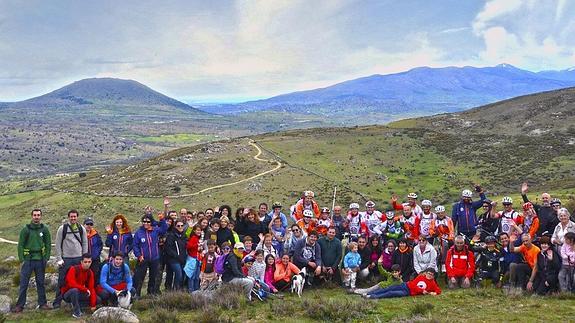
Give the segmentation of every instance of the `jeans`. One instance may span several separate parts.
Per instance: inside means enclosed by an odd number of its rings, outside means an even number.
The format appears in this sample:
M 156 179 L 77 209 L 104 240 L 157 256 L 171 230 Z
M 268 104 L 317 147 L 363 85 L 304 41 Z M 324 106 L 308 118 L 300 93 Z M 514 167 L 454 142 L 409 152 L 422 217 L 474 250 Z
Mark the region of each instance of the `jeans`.
M 141 296 L 141 291 L 145 276 L 149 268 L 148 286 L 147 289 L 147 294 L 150 295 L 156 294 L 157 291 L 155 287 L 156 279 L 158 273 L 159 263 L 159 259 L 154 260 L 143 260 L 142 262 L 138 262 L 136 268 L 134 278 L 134 287 L 136 290 L 136 296 L 139 297 Z
M 228 283 L 241 286 L 244 290 L 249 300 L 251 300 L 251 292 L 254 286 L 254 282 L 252 279 L 246 278 L 234 278 Z
M 63 298 L 66 302 L 70 303 L 73 307 L 73 311 L 76 315 L 77 314 L 81 313 L 81 305 L 87 306 L 89 303 L 90 298 L 87 293 L 80 292 L 78 289 L 74 288 L 67 290 L 66 292 L 63 296 Z M 98 296 L 97 297 L 97 303 L 99 303 L 100 302 Z
M 61 289 L 64 285 L 65 281 L 65 277 L 70 267 L 80 264 L 82 257 L 77 257 L 75 258 L 62 258 L 64 264 L 59 267 L 58 276 L 58 287 L 56 292 L 56 296 L 53 302 L 53 307 L 59 307 L 62 300 Z
M 407 283 L 402 283 L 402 284 L 390 286 L 386 288 L 378 290 L 374 292 L 368 294 L 370 298 L 378 299 L 383 298 L 389 298 L 402 297 L 409 296 L 410 294 L 409 290 L 406 284 Z
M 199 280 L 200 275 L 200 271 L 201 267 L 199 261 L 192 276 L 188 278 L 188 291 L 191 292 L 198 290 L 200 286 L 200 278 Z
M 166 268 L 166 279 L 165 284 L 166 290 L 174 290 L 172 289 L 178 290 L 182 289 L 183 285 L 183 268 L 181 264 L 177 262 L 170 262 L 172 263 L 167 263 Z
M 35 275 L 38 297 L 38 305 L 41 306 L 47 304 L 46 296 L 44 278 L 45 280 L 45 274 L 46 260 L 25 260 L 21 266 L 20 275 L 19 294 L 16 306 L 24 307 L 25 303 L 26 303 L 27 291 L 29 285 L 29 281 L 33 271 Z
M 570 292 L 574 290 L 574 282 L 575 268 L 570 266 L 562 265 L 561 269 L 558 275 L 560 290 L 563 292 Z

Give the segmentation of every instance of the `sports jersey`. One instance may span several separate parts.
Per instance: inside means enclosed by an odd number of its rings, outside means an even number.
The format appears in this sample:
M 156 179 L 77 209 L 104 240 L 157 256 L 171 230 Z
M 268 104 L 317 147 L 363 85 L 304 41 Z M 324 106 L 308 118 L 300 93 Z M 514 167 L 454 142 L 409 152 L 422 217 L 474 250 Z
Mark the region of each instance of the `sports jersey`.
M 332 222 L 329 218 L 324 220 L 322 219 L 318 219 L 317 222 L 316 227 L 316 231 L 321 235 L 326 235 L 327 233 L 328 228 L 332 226 Z
M 436 216 L 436 214 L 431 212 L 432 213 L 426 214 L 424 213 L 420 216 L 419 231 L 420 236 L 427 238 L 431 237 L 430 230 L 431 223 L 435 220 Z
M 363 232 L 365 232 L 365 225 L 361 220 L 361 216 L 359 213 L 355 216 L 352 216 L 349 212 L 347 218 L 348 219 L 349 227 L 349 233 L 352 235 L 359 235 Z
M 359 212 L 361 219 L 362 222 L 364 223 L 368 230 L 369 235 L 372 235 L 376 233 L 374 230 L 376 226 L 380 224 L 381 222 L 382 214 L 380 211 L 374 210 L 371 214 L 367 213 L 367 211 L 363 212 Z
M 450 240 L 454 240 L 454 227 L 453 222 L 450 217 L 445 216 L 445 217 L 441 219 L 436 217 L 432 222 L 431 220 L 430 231 L 431 236 L 437 237 L 443 239 Z
M 499 218 L 501 219 L 501 232 L 506 232 L 504 233 L 510 234 L 511 229 L 513 223 L 517 224 L 519 213 L 513 210 L 509 212 L 501 211 L 497 213 Z

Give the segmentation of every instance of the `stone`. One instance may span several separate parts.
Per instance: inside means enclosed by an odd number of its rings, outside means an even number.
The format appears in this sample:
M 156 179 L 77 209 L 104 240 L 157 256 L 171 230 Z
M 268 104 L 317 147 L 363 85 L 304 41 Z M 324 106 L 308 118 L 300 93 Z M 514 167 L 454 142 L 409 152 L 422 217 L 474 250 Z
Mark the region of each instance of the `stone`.
M 4 295 L 0 295 L 0 313 L 2 313 L 6 314 L 10 312 L 11 303 L 11 299 L 8 296 Z
M 101 320 L 110 320 L 119 322 L 134 323 L 139 323 L 139 319 L 134 313 L 129 310 L 123 308 L 117 307 L 103 307 L 98 309 L 92 314 L 92 318 L 96 320 L 100 319 Z

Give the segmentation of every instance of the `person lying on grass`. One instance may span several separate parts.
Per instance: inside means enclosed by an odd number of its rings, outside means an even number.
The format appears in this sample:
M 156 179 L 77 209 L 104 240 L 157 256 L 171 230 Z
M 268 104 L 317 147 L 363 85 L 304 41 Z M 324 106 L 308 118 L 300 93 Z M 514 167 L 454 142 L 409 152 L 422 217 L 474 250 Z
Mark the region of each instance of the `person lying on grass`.
M 382 290 L 390 286 L 397 285 L 403 283 L 401 272 L 401 268 L 399 264 L 392 265 L 391 269 L 391 273 L 384 269 L 381 262 L 378 263 L 378 270 L 380 274 L 383 279 L 377 284 L 371 287 L 363 289 L 355 289 L 353 293 L 361 295 L 366 295 L 370 293 L 374 293 Z
M 442 292 L 435 280 L 436 271 L 433 267 L 423 270 L 418 276 L 406 283 L 402 283 L 398 285 L 394 285 L 377 291 L 366 294 L 364 297 L 370 299 L 390 298 L 423 295 L 438 295 Z

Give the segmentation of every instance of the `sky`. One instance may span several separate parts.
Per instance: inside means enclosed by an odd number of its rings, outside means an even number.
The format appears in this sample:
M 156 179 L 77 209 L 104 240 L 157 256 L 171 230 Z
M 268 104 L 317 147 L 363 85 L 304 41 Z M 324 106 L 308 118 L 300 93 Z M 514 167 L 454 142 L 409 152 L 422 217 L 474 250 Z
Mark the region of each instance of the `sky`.
M 112 77 L 135 80 L 165 94 L 187 102 L 230 102 L 269 97 L 290 92 L 328 86 L 342 81 L 370 75 L 396 73 L 420 66 L 490 66 L 507 63 L 532 71 L 565 69 L 575 66 L 575 1 L 561 0 L 395 0 L 271 0 L 245 1 L 203 0 L 124 1 L 0 0 L 0 101 L 16 101 L 44 94 L 74 81 L 91 77 Z

